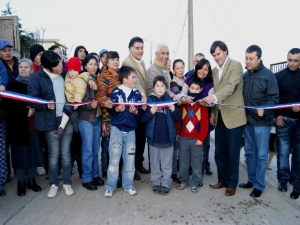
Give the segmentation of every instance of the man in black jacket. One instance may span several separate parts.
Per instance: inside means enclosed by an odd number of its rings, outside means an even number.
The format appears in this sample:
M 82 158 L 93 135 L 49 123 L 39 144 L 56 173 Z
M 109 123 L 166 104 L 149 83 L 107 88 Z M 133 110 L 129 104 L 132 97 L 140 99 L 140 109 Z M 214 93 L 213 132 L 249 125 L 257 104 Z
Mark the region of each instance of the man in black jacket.
M 300 110 L 299 105 L 295 105 L 291 108 L 281 109 L 275 111 L 276 125 L 276 133 L 277 157 L 277 167 L 278 190 L 283 192 L 287 192 L 287 182 L 293 183 L 296 176 L 297 164 L 300 158 Z M 299 68 L 300 64 L 300 48 L 293 48 L 288 53 L 287 59 L 288 63 L 287 68 L 275 74 L 279 89 L 280 104 L 300 102 L 300 72 Z M 289 163 L 289 155 L 291 147 L 293 148 L 293 152 L 291 166 L 291 170 Z
M 251 197 L 260 197 L 265 187 L 264 180 L 268 162 L 269 140 L 271 128 L 274 122 L 274 115 L 273 110 L 258 107 L 256 108 L 246 108 L 246 113 L 247 123 L 244 128 L 245 152 L 247 159 L 247 163 L 248 181 L 244 183 L 239 184 L 239 187 L 244 188 L 254 188 L 250 195 Z M 262 53 L 261 48 L 256 45 L 251 45 L 246 50 L 246 54 L 245 61 L 247 70 L 244 75 L 244 80 L 243 91 L 244 101 L 246 106 L 256 106 L 277 104 L 279 100 L 278 89 L 277 83 L 273 73 L 263 65 L 261 57 Z

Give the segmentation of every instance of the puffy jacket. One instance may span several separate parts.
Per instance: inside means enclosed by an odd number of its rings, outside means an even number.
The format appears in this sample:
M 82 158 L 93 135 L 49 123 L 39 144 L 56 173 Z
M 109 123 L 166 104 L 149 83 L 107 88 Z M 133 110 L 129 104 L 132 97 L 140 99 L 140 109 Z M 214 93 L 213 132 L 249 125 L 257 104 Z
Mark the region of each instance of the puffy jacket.
M 28 95 L 36 97 L 47 100 L 51 100 L 56 101 L 52 82 L 48 74 L 45 73 L 44 70 L 40 70 L 35 73 L 31 75 L 30 80 L 28 87 L 28 92 L 27 90 Z M 48 108 L 48 104 L 42 104 L 28 103 L 29 107 L 35 108 L 35 119 L 34 126 L 35 130 L 42 131 L 52 131 L 57 129 L 56 120 L 56 109 L 52 110 Z
M 153 143 L 154 135 L 167 135 L 165 134 L 154 134 L 155 118 L 155 114 L 150 113 L 150 107 L 148 106 L 146 111 L 142 110 L 141 119 L 142 122 L 146 123 L 146 135 L 148 144 L 152 145 Z M 176 131 L 175 122 L 179 121 L 181 118 L 181 114 L 178 108 L 175 105 L 175 109 L 172 113 L 167 107 L 166 114 L 167 122 L 168 126 L 169 134 L 168 133 L 170 142 L 174 145 L 176 141 Z M 169 95 L 166 92 L 161 98 L 151 95 L 148 97 L 147 102 L 155 102 L 168 101 L 172 100 Z
M 243 90 L 244 102 L 246 106 L 250 106 L 271 105 L 279 103 L 279 93 L 277 84 L 276 79 L 273 73 L 263 65 L 262 61 L 258 68 L 252 72 L 247 70 L 244 75 L 244 79 Z M 247 124 L 252 125 L 258 125 L 264 126 L 273 125 L 274 121 L 274 114 L 273 110 L 269 109 L 265 109 L 262 117 L 258 116 L 256 109 L 246 109 Z

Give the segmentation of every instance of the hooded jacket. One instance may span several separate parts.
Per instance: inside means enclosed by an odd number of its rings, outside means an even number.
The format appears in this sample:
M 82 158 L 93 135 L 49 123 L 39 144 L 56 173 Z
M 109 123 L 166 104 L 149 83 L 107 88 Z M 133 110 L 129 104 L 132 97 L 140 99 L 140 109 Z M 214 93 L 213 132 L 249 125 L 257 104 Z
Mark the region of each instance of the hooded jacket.
M 279 103 L 279 93 L 277 84 L 276 79 L 273 73 L 263 65 L 262 60 L 257 69 L 252 72 L 248 70 L 244 73 L 244 79 L 243 90 L 244 102 L 246 106 L 250 106 L 271 105 Z M 270 126 L 274 124 L 274 111 L 270 109 L 264 109 L 263 116 L 259 117 L 256 109 L 250 109 L 246 108 L 246 112 L 247 124 L 257 126 Z

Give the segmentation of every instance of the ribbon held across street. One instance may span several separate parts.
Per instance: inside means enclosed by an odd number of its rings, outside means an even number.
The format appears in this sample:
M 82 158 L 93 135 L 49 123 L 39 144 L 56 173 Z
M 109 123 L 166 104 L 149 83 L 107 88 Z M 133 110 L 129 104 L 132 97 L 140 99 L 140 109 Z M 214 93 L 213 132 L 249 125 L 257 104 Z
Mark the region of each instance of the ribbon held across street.
M 48 104 L 51 102 L 48 100 L 46 100 L 31 96 L 18 93 L 5 90 L 6 91 L 0 92 L 0 96 L 4 98 L 7 98 L 15 100 L 33 103 L 38 104 Z M 293 102 L 295 103 L 281 104 L 271 105 L 249 106 L 226 104 L 221 103 L 220 106 L 234 106 L 243 108 L 258 109 L 274 109 L 291 108 L 296 105 L 300 106 L 300 102 Z M 151 106 L 155 105 L 159 108 L 162 108 L 167 107 L 171 104 L 175 104 L 180 101 L 176 100 L 171 100 L 173 101 L 152 102 L 148 102 L 147 105 Z M 132 102 L 130 103 L 112 103 L 115 105 L 123 105 L 128 106 L 132 105 L 137 106 L 141 106 L 145 104 L 146 103 L 140 102 Z M 57 104 L 65 104 L 74 106 L 78 106 L 88 104 L 89 104 L 93 101 L 86 101 L 88 102 L 74 103 L 64 103 L 54 102 Z M 106 102 L 98 102 L 103 104 Z

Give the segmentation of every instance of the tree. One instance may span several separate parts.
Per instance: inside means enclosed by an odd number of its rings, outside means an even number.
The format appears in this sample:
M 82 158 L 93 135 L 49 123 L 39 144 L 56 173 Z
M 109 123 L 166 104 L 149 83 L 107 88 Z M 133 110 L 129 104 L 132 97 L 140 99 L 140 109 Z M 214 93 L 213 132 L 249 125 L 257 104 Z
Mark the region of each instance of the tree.
M 1 12 L 3 17 L 4 16 L 12 15 L 12 7 L 10 5 L 10 0 L 6 3 L 6 10 L 2 10 Z

